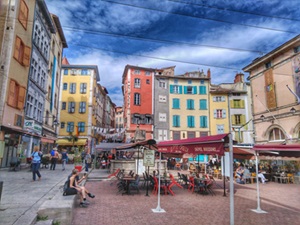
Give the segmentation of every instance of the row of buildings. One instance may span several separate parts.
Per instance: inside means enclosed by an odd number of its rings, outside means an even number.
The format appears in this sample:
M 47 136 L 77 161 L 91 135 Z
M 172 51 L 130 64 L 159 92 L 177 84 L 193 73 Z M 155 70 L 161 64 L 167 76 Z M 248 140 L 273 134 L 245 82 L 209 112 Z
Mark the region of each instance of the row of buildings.
M 243 73 L 238 73 L 232 83 L 226 83 L 215 85 L 211 83 L 211 73 L 209 69 L 206 74 L 202 71 L 190 72 L 180 75 L 174 75 L 175 67 L 171 67 L 159 69 L 149 68 L 127 65 L 124 70 L 122 79 L 124 103 L 123 109 L 124 119 L 123 124 L 126 131 L 126 140 L 142 140 L 153 138 L 159 141 L 183 139 L 225 133 L 232 133 L 235 141 L 240 144 L 249 145 L 256 143 L 291 144 L 300 142 L 300 34 L 260 58 L 255 59 L 242 69 L 250 74 L 246 81 Z
M 0 54 L 0 167 L 5 167 L 9 165 L 13 157 L 20 156 L 26 158 L 30 156 L 34 145 L 39 145 L 46 154 L 54 145 L 87 147 L 92 150 L 96 143 L 100 142 L 102 138 L 99 128 L 106 128 L 100 131 L 104 133 L 114 127 L 114 120 L 115 106 L 109 97 L 106 88 L 100 85 L 100 75 L 96 65 L 70 65 L 67 59 L 63 57 L 63 52 L 68 46 L 59 18 L 49 12 L 45 0 L 20 0 L 16 1 L 2 0 L 0 4 Z

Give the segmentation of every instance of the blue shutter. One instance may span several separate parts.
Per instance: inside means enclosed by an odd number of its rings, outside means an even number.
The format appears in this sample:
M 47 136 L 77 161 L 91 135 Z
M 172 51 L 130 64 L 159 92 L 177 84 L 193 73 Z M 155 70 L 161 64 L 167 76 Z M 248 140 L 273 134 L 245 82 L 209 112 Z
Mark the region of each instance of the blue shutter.
M 222 111 L 222 118 L 226 118 L 226 110 L 224 108 Z
M 179 94 L 182 94 L 182 86 L 180 84 L 179 89 Z
M 178 120 L 178 127 L 180 127 L 180 116 L 177 116 Z
M 188 127 L 192 126 L 190 124 L 190 116 L 187 116 L 187 123 Z
M 170 92 L 171 94 L 174 93 L 174 85 L 170 85 Z
M 184 94 L 187 94 L 187 86 L 184 86 Z
M 177 99 L 177 108 L 180 109 L 180 99 Z
M 195 126 L 194 116 L 191 116 L 191 121 L 192 119 L 191 123 L 192 121 L 192 127 L 196 127 Z
M 197 86 L 193 86 L 193 94 L 197 94 Z
M 188 109 L 190 109 L 190 100 L 188 99 L 186 100 L 187 108 Z
M 176 102 L 176 99 L 172 99 L 172 108 L 176 108 L 176 104 L 175 106 Z
M 191 109 L 194 109 L 194 100 L 191 100 Z
M 206 90 L 206 86 L 203 86 L 203 90 L 204 88 L 203 93 L 203 94 L 207 94 Z
M 200 116 L 200 127 L 203 128 L 207 128 L 207 116 Z
M 173 115 L 173 127 L 177 126 L 176 125 L 176 117 L 177 116 Z

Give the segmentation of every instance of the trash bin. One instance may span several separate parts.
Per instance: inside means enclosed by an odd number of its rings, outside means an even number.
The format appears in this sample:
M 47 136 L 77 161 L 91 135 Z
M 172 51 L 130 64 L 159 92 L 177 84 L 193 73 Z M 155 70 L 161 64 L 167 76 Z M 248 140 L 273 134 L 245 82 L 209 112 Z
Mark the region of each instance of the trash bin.
M 2 192 L 3 186 L 3 181 L 0 181 L 0 203 L 1 201 Z

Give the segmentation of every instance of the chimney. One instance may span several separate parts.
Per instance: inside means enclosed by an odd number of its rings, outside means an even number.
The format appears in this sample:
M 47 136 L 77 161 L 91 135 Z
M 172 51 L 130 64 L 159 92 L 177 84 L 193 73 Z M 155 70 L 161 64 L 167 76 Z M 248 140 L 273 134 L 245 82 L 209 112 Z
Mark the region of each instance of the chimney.
M 211 77 L 211 73 L 209 68 L 207 72 L 207 77 L 210 78 Z
M 234 81 L 234 83 L 244 83 L 244 74 L 243 73 L 239 73 L 237 74 L 236 75 Z

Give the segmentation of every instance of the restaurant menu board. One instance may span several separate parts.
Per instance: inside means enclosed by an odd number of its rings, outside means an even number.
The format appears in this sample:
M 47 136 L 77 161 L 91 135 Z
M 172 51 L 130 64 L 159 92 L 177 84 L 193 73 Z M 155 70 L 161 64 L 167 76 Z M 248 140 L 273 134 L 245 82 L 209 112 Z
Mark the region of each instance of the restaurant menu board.
M 144 161 L 143 159 L 144 165 L 145 167 L 149 166 L 150 167 L 154 167 L 155 165 L 155 151 L 151 150 L 146 150 L 145 148 L 144 153 Z

